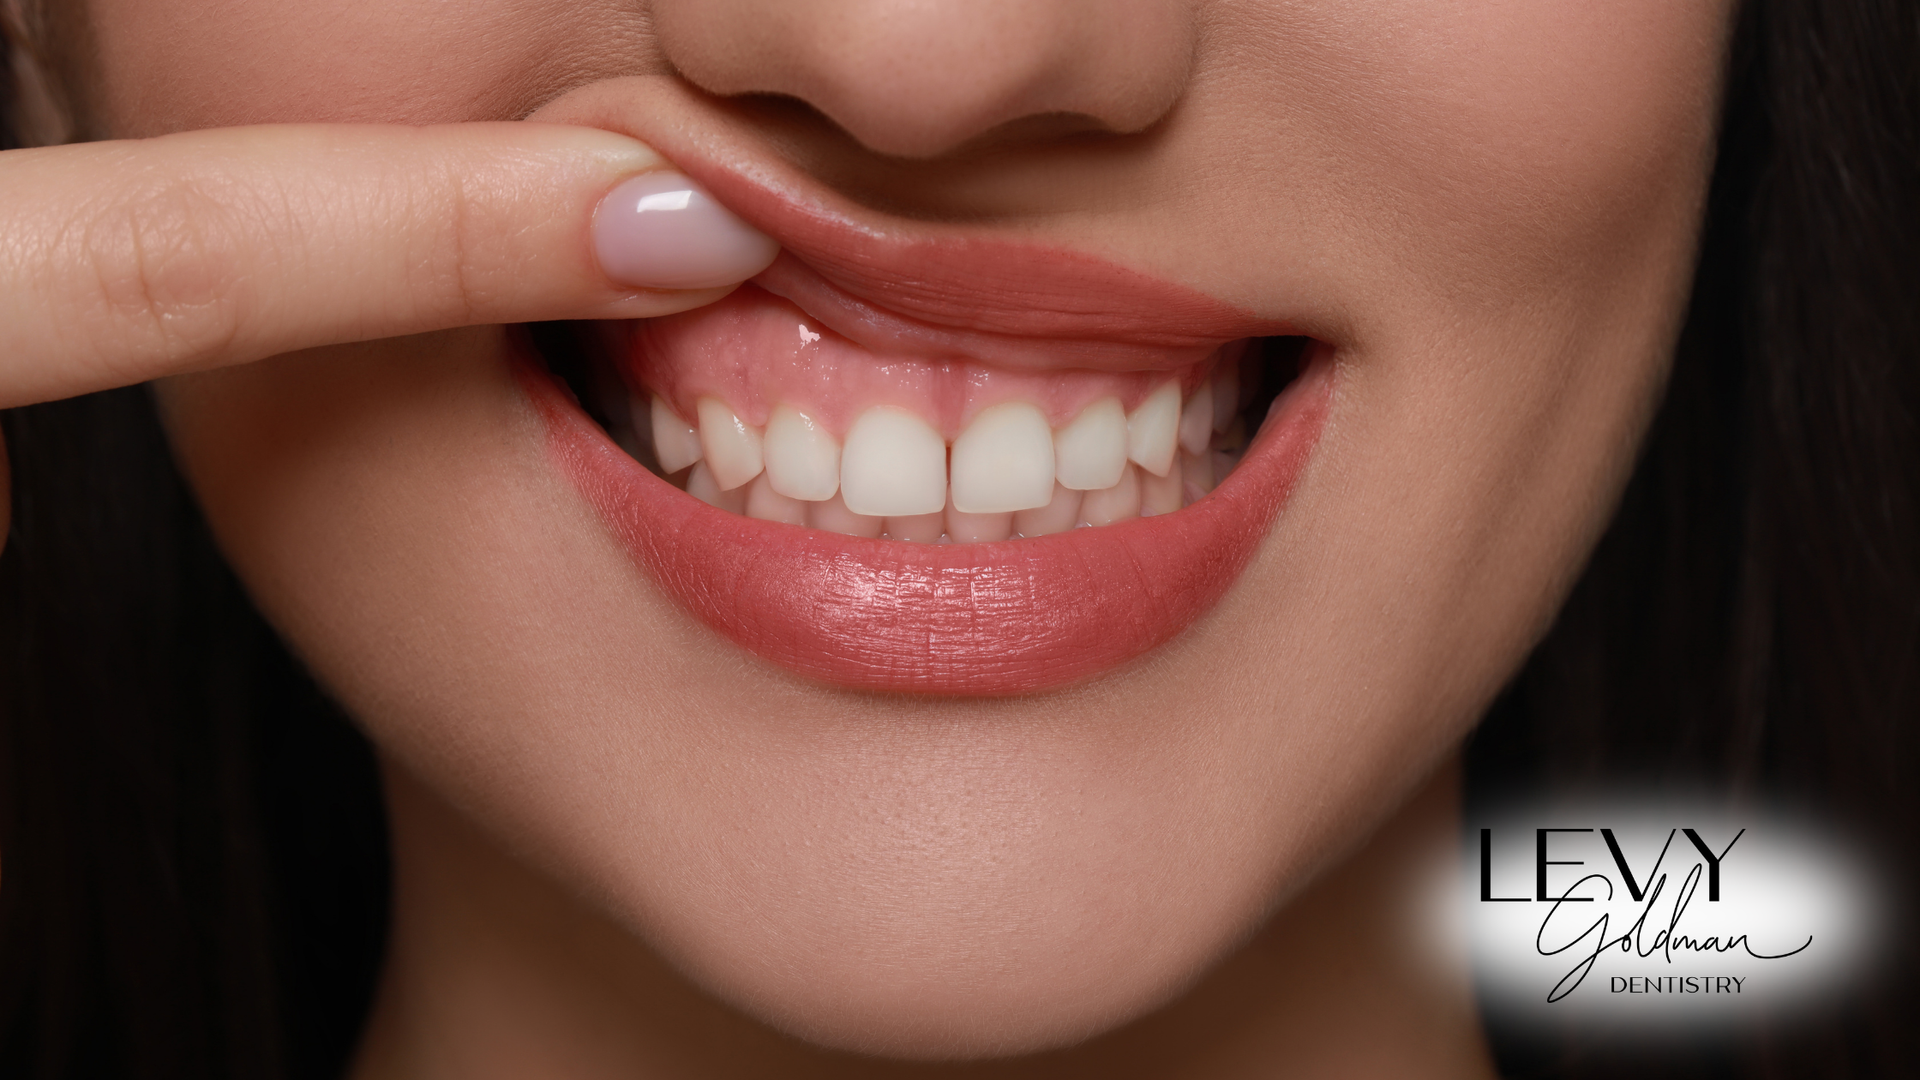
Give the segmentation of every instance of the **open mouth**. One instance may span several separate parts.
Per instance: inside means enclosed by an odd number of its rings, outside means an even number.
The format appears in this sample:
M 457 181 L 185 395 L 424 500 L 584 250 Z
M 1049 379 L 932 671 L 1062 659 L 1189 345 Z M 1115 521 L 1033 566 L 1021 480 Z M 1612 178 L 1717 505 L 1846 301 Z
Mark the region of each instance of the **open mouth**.
M 836 279 L 831 258 L 803 264 L 790 249 L 772 269 L 717 303 L 678 315 L 624 324 L 539 324 L 523 334 L 522 384 L 545 421 L 555 458 L 649 576 L 701 620 L 750 652 L 812 679 L 859 689 L 969 695 L 1024 693 L 1073 684 L 1115 669 L 1176 636 L 1222 597 L 1265 535 L 1309 456 L 1331 401 L 1332 347 L 1297 335 L 1230 332 L 1275 328 L 1157 282 L 1114 306 L 1131 281 L 1103 263 L 1054 276 L 1070 292 L 1021 306 L 1016 274 L 977 275 L 1000 289 L 988 302 L 947 303 L 956 289 L 925 272 L 903 305 L 894 276 L 869 258 Z M 1071 291 L 1121 283 L 1076 312 Z
M 715 306 L 582 337 L 548 329 L 534 337 L 551 369 L 564 378 L 597 424 L 629 455 L 676 488 L 731 514 L 856 537 L 927 543 L 974 543 L 1034 538 L 1178 511 L 1208 494 L 1236 468 L 1266 410 L 1298 372 L 1304 338 L 1243 339 L 1226 344 L 1202 360 L 1170 371 L 1014 372 L 975 363 L 874 356 L 788 302 L 749 285 Z

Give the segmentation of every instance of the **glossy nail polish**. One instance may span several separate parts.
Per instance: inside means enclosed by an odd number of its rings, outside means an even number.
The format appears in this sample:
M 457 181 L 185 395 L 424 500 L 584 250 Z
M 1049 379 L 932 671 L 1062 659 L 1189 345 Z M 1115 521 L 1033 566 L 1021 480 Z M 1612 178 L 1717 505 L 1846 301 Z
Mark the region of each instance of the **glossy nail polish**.
M 688 177 L 670 170 L 639 175 L 619 184 L 598 207 L 593 224 L 593 244 L 602 269 L 612 279 L 625 285 L 654 289 L 704 289 L 736 284 L 765 268 L 778 252 L 778 244 L 734 215 Z

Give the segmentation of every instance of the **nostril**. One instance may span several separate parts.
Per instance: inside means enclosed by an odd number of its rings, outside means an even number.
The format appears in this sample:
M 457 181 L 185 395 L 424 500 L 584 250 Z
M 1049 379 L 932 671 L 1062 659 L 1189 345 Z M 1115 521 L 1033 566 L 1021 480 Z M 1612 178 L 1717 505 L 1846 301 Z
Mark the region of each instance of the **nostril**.
M 871 132 L 862 138 L 806 101 L 789 95 L 761 93 L 737 96 L 735 100 L 745 114 L 792 131 L 810 131 L 855 144 L 888 157 L 920 162 L 961 157 L 1002 147 L 1093 142 L 1121 135 L 1112 127 L 1098 118 L 1081 113 L 1043 113 L 1021 116 L 961 139 L 960 133 L 939 134 L 919 140 L 920 150 L 900 147 L 882 149 L 874 143 L 881 141 Z
M 981 139 L 1047 140 L 1096 132 L 1129 133 L 1147 129 L 1177 101 L 1187 82 L 1196 32 L 1190 5 L 1178 0 L 925 0 L 909 4 L 861 0 L 655 0 L 655 28 L 664 52 L 682 76 L 717 96 L 782 95 L 802 100 L 873 152 L 905 158 L 934 158 Z

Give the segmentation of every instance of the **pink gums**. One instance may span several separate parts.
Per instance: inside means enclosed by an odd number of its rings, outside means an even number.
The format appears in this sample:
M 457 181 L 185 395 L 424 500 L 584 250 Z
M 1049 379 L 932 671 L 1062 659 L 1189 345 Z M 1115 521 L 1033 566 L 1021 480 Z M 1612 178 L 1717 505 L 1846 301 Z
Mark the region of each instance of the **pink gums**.
M 1129 411 L 1169 378 L 1181 381 L 1183 394 L 1194 387 L 1211 366 L 1189 362 L 1180 370 L 1090 371 L 1007 370 L 972 361 L 881 355 L 855 344 L 789 302 L 748 284 L 719 302 L 693 311 L 636 324 L 629 364 L 629 381 L 665 398 L 683 418 L 692 418 L 699 397 L 717 397 L 749 424 L 764 425 L 774 405 L 784 403 L 801 410 L 841 438 L 861 411 L 874 405 L 889 405 L 915 412 L 952 441 L 979 410 L 1010 400 L 1037 404 L 1055 427 L 1069 423 L 1090 401 L 1115 395 Z
M 1330 409 L 1333 375 L 1330 349 L 1312 349 L 1302 374 L 1278 400 L 1245 460 L 1216 491 L 1180 512 L 1033 539 L 968 545 L 921 545 L 862 539 L 740 517 L 704 504 L 665 483 L 612 444 L 554 381 L 530 361 L 519 364 L 522 385 L 545 424 L 557 468 L 574 482 L 646 573 L 690 612 L 742 648 L 803 676 L 848 688 L 978 696 L 1032 692 L 1079 682 L 1112 669 L 1173 638 L 1218 601 L 1246 565 L 1302 472 Z

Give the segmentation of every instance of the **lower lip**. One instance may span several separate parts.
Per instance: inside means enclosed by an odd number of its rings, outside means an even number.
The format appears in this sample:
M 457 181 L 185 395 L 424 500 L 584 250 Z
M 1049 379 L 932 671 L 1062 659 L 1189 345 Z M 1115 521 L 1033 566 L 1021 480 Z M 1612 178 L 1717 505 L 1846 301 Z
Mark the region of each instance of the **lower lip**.
M 737 516 L 710 506 L 669 485 L 615 446 L 538 364 L 528 357 L 516 365 L 521 385 L 545 423 L 550 451 L 558 465 L 599 512 L 638 565 L 692 614 L 747 651 L 810 679 L 848 688 L 969 696 L 1011 695 L 1062 687 L 1109 672 L 1173 638 L 1219 601 L 1247 563 L 1285 502 L 1313 449 L 1330 407 L 1334 367 L 1328 347 L 1314 346 L 1238 467 L 1214 492 L 1178 512 L 1042 537 L 987 544 L 923 545 L 848 537 Z

